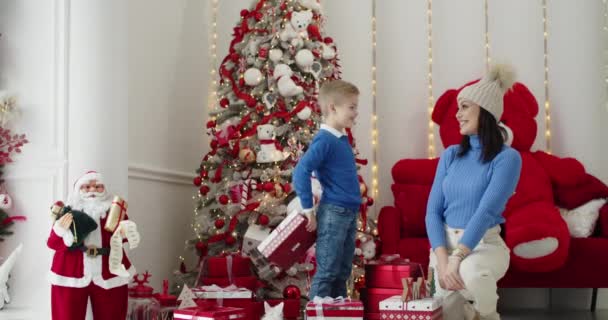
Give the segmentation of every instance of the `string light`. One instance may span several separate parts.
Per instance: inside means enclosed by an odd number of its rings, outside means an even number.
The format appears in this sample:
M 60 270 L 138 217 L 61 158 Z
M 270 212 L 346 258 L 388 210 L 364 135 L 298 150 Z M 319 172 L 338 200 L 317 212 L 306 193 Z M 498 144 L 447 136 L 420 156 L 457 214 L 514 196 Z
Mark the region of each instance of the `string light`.
M 427 24 L 428 60 L 428 113 L 429 117 L 428 122 L 428 157 L 433 159 L 436 155 L 435 148 L 434 124 L 431 118 L 434 104 L 433 91 L 432 66 L 433 62 L 432 41 L 432 0 L 427 0 Z
M 372 161 L 372 173 L 373 177 L 372 186 L 372 197 L 377 199 L 378 191 L 378 160 L 377 156 L 378 146 L 377 113 L 376 95 L 377 91 L 376 62 L 376 47 L 377 43 L 376 38 L 377 31 L 376 24 L 376 0 L 372 0 L 372 76 L 372 140 L 372 146 L 373 150 Z M 377 206 L 374 206 L 374 213 L 376 213 Z
M 549 90 L 548 81 L 549 77 L 548 58 L 548 33 L 547 4 L 547 0 L 542 0 L 543 27 L 544 45 L 544 80 L 545 102 L 544 108 L 545 114 L 545 129 L 546 147 L 546 151 L 551 155 L 551 129 L 550 106 Z
M 209 39 L 210 43 L 209 48 L 209 53 L 210 57 L 209 62 L 209 68 L 210 72 L 208 96 L 208 110 L 211 111 L 214 109 L 217 102 L 217 73 L 216 69 L 217 61 L 217 42 L 218 37 L 217 28 L 217 18 L 218 14 L 219 0 L 211 0 L 211 23 Z M 215 116 L 210 119 L 215 121 Z
M 484 14 L 485 20 L 484 18 L 485 30 L 484 38 L 485 40 L 485 53 L 486 71 L 488 71 L 491 62 L 490 53 L 489 29 L 488 22 L 488 0 L 484 0 Z

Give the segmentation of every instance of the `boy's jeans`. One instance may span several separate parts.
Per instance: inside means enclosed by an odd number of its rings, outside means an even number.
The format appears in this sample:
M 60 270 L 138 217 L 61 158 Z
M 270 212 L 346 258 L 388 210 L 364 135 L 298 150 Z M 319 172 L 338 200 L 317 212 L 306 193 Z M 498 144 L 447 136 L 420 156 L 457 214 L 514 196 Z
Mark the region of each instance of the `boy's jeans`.
M 317 223 L 316 257 L 317 269 L 314 276 L 309 294 L 310 300 L 316 296 L 323 297 L 329 296 L 334 297 L 342 296 L 346 298 L 346 282 L 350 277 L 352 269 L 352 264 L 355 248 L 355 240 L 358 212 L 354 210 L 330 204 L 321 203 L 316 213 Z
M 439 279 L 436 267 L 437 259 L 431 248 L 430 255 L 430 266 L 434 268 L 435 274 L 435 286 L 436 290 L 435 297 L 444 297 L 444 302 L 443 307 L 444 315 L 455 314 L 462 311 L 462 305 L 454 304 L 453 308 L 445 303 L 445 299 L 454 294 L 460 294 L 467 300 L 473 300 L 475 310 L 480 314 L 482 319 L 500 319 L 496 309 L 498 299 L 496 282 L 504 276 L 508 268 L 510 259 L 509 250 L 500 236 L 500 226 L 495 226 L 487 231 L 479 243 L 467 257 L 461 262 L 459 272 L 465 284 L 466 289 L 456 292 L 443 289 L 439 284 Z M 446 236 L 447 246 L 449 250 L 454 249 L 457 245 L 465 230 L 452 228 L 446 226 Z

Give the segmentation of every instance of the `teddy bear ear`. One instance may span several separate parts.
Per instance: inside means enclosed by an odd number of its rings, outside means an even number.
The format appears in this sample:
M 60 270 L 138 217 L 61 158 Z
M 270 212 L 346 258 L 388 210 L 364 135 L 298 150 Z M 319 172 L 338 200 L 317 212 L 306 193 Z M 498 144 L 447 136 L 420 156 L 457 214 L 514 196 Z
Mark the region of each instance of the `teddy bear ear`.
M 455 89 L 449 89 L 440 96 L 437 101 L 433 109 L 432 116 L 432 120 L 437 124 L 442 124 L 443 120 L 446 115 L 450 105 L 456 101 L 458 91 Z

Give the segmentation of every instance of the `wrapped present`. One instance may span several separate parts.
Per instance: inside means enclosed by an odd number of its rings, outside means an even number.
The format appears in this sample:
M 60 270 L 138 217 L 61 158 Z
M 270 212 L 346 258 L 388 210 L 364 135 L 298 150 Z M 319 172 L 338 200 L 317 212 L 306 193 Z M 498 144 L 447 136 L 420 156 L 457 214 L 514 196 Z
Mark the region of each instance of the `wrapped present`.
M 368 313 L 379 314 L 380 312 L 379 305 L 381 301 L 393 296 L 402 294 L 402 289 L 382 288 L 362 288 L 360 291 L 361 295 L 360 296 L 361 300 L 364 304 L 365 310 Z
M 410 277 L 415 278 L 423 276 L 422 267 L 419 263 L 411 262 L 409 260 L 400 258 L 398 254 L 397 255 L 383 256 L 379 259 L 368 262 L 365 266 L 365 276 L 366 286 L 370 288 L 386 288 L 401 289 L 402 287 L 401 279 Z
M 442 319 L 442 313 L 441 300 L 434 298 L 427 298 L 404 301 L 402 300 L 402 296 L 397 295 L 384 300 L 380 302 L 380 309 L 381 319 L 403 320 L 408 319 L 440 320 Z
M 378 320 L 382 319 L 381 314 L 382 313 L 372 313 L 366 312 L 365 315 L 364 319 L 369 320 Z
M 363 319 L 364 313 L 364 308 L 362 302 L 358 300 L 352 300 L 349 298 L 344 298 L 340 297 L 334 299 L 330 297 L 322 298 L 316 297 L 307 303 L 305 312 L 306 314 L 306 319 L 313 320 L 329 319 L 336 320 L 340 319 L 345 320 L 350 320 Z
M 178 309 L 174 311 L 174 319 L 199 320 L 227 320 L 246 319 L 246 315 L 243 308 L 225 307 L 221 307 L 213 305 L 205 305 L 207 306 L 192 307 L 190 308 Z
M 233 299 L 209 300 L 200 299 L 196 299 L 196 304 L 205 306 L 204 305 L 210 303 L 208 302 L 214 303 L 219 306 L 226 307 L 242 308 L 245 314 L 244 319 L 251 320 L 259 320 L 263 313 L 263 306 L 261 303 L 250 298 L 235 298 Z
M 258 279 L 253 276 L 249 276 L 245 277 L 235 277 L 231 279 L 226 277 L 206 277 L 201 279 L 201 283 L 205 286 L 216 285 L 222 287 L 226 287 L 232 285 L 234 285 L 240 288 L 244 288 L 254 292 L 258 289 L 259 285 Z
M 252 266 L 250 258 L 235 254 L 231 254 L 223 256 L 207 257 L 203 264 L 204 264 L 202 274 L 203 277 L 214 277 L 218 278 L 225 277 L 241 277 L 252 276 Z
M 271 231 L 270 228 L 266 227 L 256 224 L 251 224 L 248 228 L 244 236 L 242 243 L 242 252 L 248 256 L 250 256 L 261 242 L 269 236 Z
M 221 287 L 217 285 L 212 285 L 208 286 L 204 286 L 191 289 L 196 298 L 203 299 L 252 299 L 253 297 L 252 291 L 245 288 L 240 288 L 234 285 L 232 285 L 225 287 Z
M 287 270 L 304 255 L 307 250 L 313 245 L 316 239 L 316 233 L 306 231 L 307 218 L 296 211 L 292 211 L 271 233 L 268 237 L 261 242 L 257 248 L 263 256 L 267 258 L 269 262 L 283 270 Z

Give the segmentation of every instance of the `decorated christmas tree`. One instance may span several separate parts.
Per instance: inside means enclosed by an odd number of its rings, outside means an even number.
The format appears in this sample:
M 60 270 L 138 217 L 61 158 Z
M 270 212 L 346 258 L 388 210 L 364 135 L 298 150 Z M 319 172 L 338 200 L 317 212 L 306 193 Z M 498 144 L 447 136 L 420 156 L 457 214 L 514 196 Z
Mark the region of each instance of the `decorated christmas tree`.
M 292 170 L 311 142 L 320 124 L 321 116 L 316 99 L 319 87 L 324 81 L 341 78 L 336 46 L 332 38 L 324 36 L 323 27 L 324 23 L 320 5 L 316 0 L 257 0 L 251 8 L 242 10 L 229 47 L 229 52 L 219 65 L 219 86 L 217 90 L 217 105 L 213 108 L 206 126 L 210 141 L 210 151 L 203 156 L 193 182 L 197 190 L 193 228 L 197 237 L 188 242 L 200 258 L 233 252 L 250 255 L 255 249 L 243 244 L 244 235 L 260 229 L 270 229 L 279 224 L 298 204 L 291 182 Z M 298 288 L 300 293 L 305 294 L 313 265 L 309 256 L 280 274 L 264 274 L 263 264 L 256 264 L 256 274 L 272 288 L 265 293 L 272 296 L 282 296 L 287 288 Z M 360 177 L 360 187 L 363 197 L 357 243 L 360 247 L 354 263 L 361 267 L 364 256 L 370 259 L 375 253 L 372 221 L 367 221 L 367 207 L 374 202 L 368 195 L 364 180 Z M 184 283 L 195 284 L 199 266 L 187 267 L 183 263 L 178 274 L 178 287 Z M 349 130 L 348 136 L 360 166 L 367 162 L 359 157 L 352 134 Z M 355 278 L 362 274 L 361 268 L 355 267 Z

